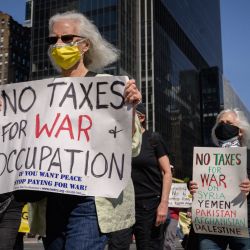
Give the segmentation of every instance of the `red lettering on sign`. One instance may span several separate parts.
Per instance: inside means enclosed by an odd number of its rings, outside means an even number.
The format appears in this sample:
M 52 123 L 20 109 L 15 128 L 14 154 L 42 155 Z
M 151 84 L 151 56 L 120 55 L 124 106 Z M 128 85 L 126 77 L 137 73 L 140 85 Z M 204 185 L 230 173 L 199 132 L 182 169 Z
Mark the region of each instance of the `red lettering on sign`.
M 202 183 L 202 187 L 207 186 L 211 186 L 211 184 L 215 184 L 217 187 L 220 186 L 222 185 L 220 184 L 224 184 L 225 189 L 227 186 L 225 180 L 226 179 L 225 175 L 222 175 L 222 174 L 217 177 L 213 174 L 212 175 L 210 174 L 202 174 L 200 175 Z
M 78 118 L 78 126 L 74 128 L 71 121 L 70 117 L 68 114 L 64 116 L 62 120 L 60 119 L 62 114 L 58 113 L 57 113 L 52 125 L 53 126 L 49 126 L 47 123 L 41 124 L 40 117 L 39 113 L 36 115 L 35 132 L 35 138 L 39 138 L 42 134 L 45 136 L 49 137 L 49 138 L 53 136 L 56 138 L 60 135 L 62 131 L 68 131 L 70 139 L 74 139 L 76 134 L 77 134 L 77 140 L 79 141 L 81 137 L 82 132 L 85 136 L 87 143 L 90 139 L 89 134 L 89 130 L 91 129 L 92 125 L 92 120 L 90 116 L 86 115 L 80 115 Z
M 80 140 L 80 135 L 82 130 L 83 131 L 87 141 L 89 141 L 89 138 L 88 129 L 89 131 L 92 126 L 92 122 L 91 118 L 87 115 L 80 115 L 78 121 L 78 140 Z M 83 126 L 82 128 L 83 119 L 86 118 L 88 120 L 89 124 L 89 126 L 85 128 Z

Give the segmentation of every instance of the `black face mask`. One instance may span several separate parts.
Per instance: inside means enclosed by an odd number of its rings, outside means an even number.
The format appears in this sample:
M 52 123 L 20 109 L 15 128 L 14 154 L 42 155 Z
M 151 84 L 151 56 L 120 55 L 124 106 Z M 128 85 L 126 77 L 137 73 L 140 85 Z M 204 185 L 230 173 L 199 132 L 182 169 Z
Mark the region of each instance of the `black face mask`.
M 230 139 L 239 135 L 239 127 L 229 124 L 223 123 L 219 123 L 215 130 L 215 134 L 218 140 L 223 140 L 225 141 Z

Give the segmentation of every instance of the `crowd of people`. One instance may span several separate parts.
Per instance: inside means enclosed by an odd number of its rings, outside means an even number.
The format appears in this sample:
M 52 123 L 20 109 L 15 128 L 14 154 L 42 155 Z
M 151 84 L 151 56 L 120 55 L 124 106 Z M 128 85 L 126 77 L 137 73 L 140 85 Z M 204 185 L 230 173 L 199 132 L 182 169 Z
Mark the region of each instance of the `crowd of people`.
M 124 250 L 129 249 L 133 234 L 136 240 L 137 250 L 158 249 L 174 249 L 174 240 L 179 217 L 179 209 L 168 207 L 168 203 L 172 180 L 169 152 L 161 136 L 146 129 L 146 109 L 142 103 L 142 97 L 134 80 L 129 80 L 126 84 L 124 91 L 124 102 L 133 105 L 133 122 L 131 135 L 132 139 L 132 168 L 131 179 L 118 198 L 107 198 L 87 196 L 78 196 L 46 192 L 28 191 L 13 192 L 0 195 L 0 250 L 10 250 L 15 249 L 21 217 L 22 206 L 29 201 L 29 216 L 31 232 L 42 236 L 45 250 L 103 250 L 108 243 L 109 250 Z M 53 66 L 58 70 L 62 77 L 100 77 L 105 75 L 97 73 L 106 66 L 116 61 L 119 56 L 119 51 L 102 37 L 95 25 L 82 14 L 73 12 L 65 12 L 51 17 L 49 21 L 48 54 Z M 235 110 L 225 110 L 218 115 L 216 123 L 212 131 L 212 138 L 215 145 L 219 147 L 240 147 L 246 145 L 249 133 L 249 124 L 242 112 Z M 226 249 L 229 244 L 230 249 L 241 250 L 250 249 L 250 239 L 246 238 L 201 234 L 197 234 L 197 247 L 192 250 Z M 247 177 L 239 185 L 242 191 L 246 196 L 250 191 L 250 182 Z M 194 196 L 199 188 L 196 182 L 190 181 L 190 191 Z M 166 219 L 171 219 L 166 228 Z M 248 209 L 248 224 L 250 217 Z

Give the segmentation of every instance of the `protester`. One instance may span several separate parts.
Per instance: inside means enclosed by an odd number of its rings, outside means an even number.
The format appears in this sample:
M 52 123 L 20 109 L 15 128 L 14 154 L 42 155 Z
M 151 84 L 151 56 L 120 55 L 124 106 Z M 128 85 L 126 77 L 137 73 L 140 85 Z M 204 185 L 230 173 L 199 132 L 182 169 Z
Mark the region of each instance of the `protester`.
M 18 234 L 18 229 L 20 225 L 21 220 L 21 216 L 22 210 L 24 203 L 16 201 L 13 194 L 11 193 L 6 193 L 4 194 L 0 194 L 0 250 L 13 250 L 15 245 Z
M 168 211 L 168 200 L 172 182 L 172 178 L 169 160 L 166 150 L 165 144 L 164 144 L 160 135 L 156 133 L 152 133 L 146 129 L 146 111 L 143 104 L 139 104 L 136 109 L 137 114 L 142 125 L 142 130 L 143 134 L 141 151 L 139 155 L 132 160 L 132 179 L 135 187 L 136 221 L 134 228 L 137 249 L 161 249 L 163 244 L 164 236 L 164 225 Z
M 46 237 L 44 243 L 46 250 L 87 250 L 104 249 L 106 241 L 106 234 L 110 232 L 127 228 L 132 226 L 135 220 L 134 215 L 134 191 L 131 179 L 127 186 L 117 199 L 108 199 L 99 197 L 79 196 L 50 193 L 47 194 L 46 224 Z M 117 50 L 110 44 L 102 38 L 95 25 L 82 14 L 73 12 L 66 12 L 61 14 L 57 14 L 51 17 L 49 21 L 49 35 L 48 42 L 50 46 L 48 52 L 53 65 L 60 71 L 63 77 L 75 77 L 104 76 L 100 74 L 96 75 L 93 71 L 99 70 L 117 60 L 118 56 Z M 44 221 L 37 221 L 38 217 L 43 218 L 45 211 L 41 206 L 46 203 L 40 200 L 39 204 L 31 205 L 31 233 L 45 234 L 43 229 Z M 134 80 L 129 80 L 126 85 L 124 94 L 125 102 L 135 105 L 141 100 L 141 95 L 137 88 Z M 138 154 L 140 149 L 140 128 L 138 119 L 135 118 L 133 130 L 132 150 L 134 155 Z
M 219 147 L 234 147 L 247 146 L 248 141 L 250 133 L 250 126 L 243 112 L 236 109 L 228 109 L 219 113 L 217 117 L 216 122 L 212 130 L 212 139 L 214 144 Z M 199 250 L 206 250 L 210 249 L 219 250 L 226 250 L 228 245 L 232 250 L 245 250 L 250 249 L 250 243 L 248 238 L 237 237 L 216 235 L 206 234 L 197 234 L 199 246 Z M 243 183 L 239 183 L 240 190 L 247 195 L 250 191 L 250 182 L 248 178 L 241 182 Z M 191 194 L 196 193 L 199 187 L 196 182 L 192 181 L 190 183 L 190 190 Z M 250 225 L 250 215 L 249 196 L 248 199 L 248 225 Z M 249 167 L 248 168 L 248 175 L 250 174 Z
M 172 178 L 169 160 L 166 150 L 166 148 L 159 134 L 146 130 L 146 112 L 144 104 L 139 104 L 136 108 L 136 112 L 142 125 L 142 133 L 143 131 L 141 151 L 139 155 L 132 159 L 132 178 L 135 189 L 136 224 L 132 228 L 111 234 L 111 237 L 109 245 L 109 250 L 117 249 L 121 250 L 129 249 L 129 245 L 131 241 L 132 233 L 135 233 L 136 246 L 138 250 L 156 249 L 157 250 L 162 249 L 163 245 L 164 227 L 168 210 L 168 201 Z

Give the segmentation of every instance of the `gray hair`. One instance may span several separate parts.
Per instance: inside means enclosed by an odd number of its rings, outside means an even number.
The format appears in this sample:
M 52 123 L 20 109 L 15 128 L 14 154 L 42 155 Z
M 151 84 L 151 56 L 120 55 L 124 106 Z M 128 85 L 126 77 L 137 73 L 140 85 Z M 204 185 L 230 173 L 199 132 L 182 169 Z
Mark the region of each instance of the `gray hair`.
M 249 147 L 250 145 L 250 125 L 246 117 L 243 112 L 238 109 L 228 109 L 221 111 L 217 116 L 215 125 L 213 126 L 211 135 L 213 143 L 218 146 L 219 146 L 218 140 L 215 135 L 215 130 L 217 127 L 219 123 L 219 121 L 222 115 L 228 112 L 232 112 L 235 113 L 238 124 L 237 126 L 242 130 L 242 137 L 241 142 L 242 146 L 246 146 Z
M 51 17 L 49 21 L 49 32 L 51 35 L 54 23 L 60 20 L 72 20 L 79 24 L 77 28 L 78 28 L 79 35 L 84 37 L 88 39 L 90 43 L 90 47 L 88 51 L 84 54 L 84 63 L 86 67 L 90 70 L 95 71 L 101 69 L 117 60 L 119 56 L 119 51 L 111 44 L 102 37 L 99 31 L 95 25 L 85 16 L 83 14 L 72 11 L 68 11 L 63 13 L 59 13 Z M 52 60 L 53 66 L 55 66 L 53 62 Z

